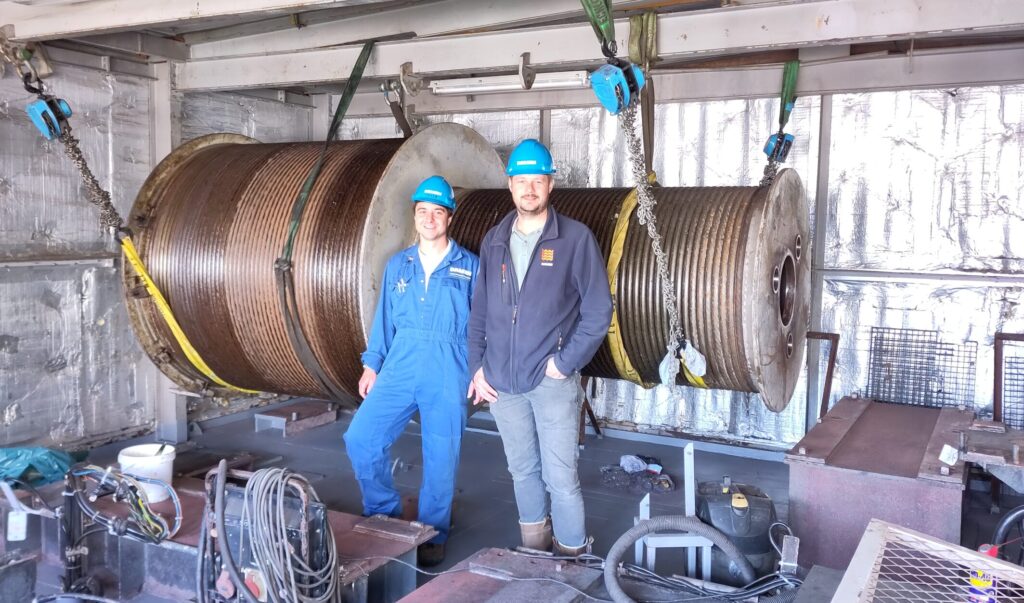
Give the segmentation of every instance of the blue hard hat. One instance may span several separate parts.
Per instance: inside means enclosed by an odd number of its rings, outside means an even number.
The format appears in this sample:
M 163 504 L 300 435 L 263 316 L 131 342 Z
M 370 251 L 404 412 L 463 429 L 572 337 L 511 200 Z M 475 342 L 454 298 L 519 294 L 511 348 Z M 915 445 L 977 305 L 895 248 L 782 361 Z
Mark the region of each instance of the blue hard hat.
M 456 206 L 454 192 L 452 186 L 441 176 L 435 175 L 425 179 L 420 183 L 411 197 L 412 202 L 426 202 L 438 205 L 449 209 L 454 213 Z
M 526 139 L 516 146 L 509 158 L 506 174 L 510 176 L 540 174 L 552 174 L 556 172 L 551 154 L 543 144 L 535 139 Z

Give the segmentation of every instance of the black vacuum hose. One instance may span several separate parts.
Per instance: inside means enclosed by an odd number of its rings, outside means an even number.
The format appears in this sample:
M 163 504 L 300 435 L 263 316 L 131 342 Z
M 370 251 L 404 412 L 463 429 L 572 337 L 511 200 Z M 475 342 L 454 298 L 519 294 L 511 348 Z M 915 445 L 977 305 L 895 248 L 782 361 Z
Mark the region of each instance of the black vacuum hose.
M 794 588 L 784 590 L 777 594 L 770 597 L 758 599 L 759 603 L 792 603 L 796 598 L 799 593 L 799 589 Z
M 730 559 L 738 565 L 745 583 L 753 582 L 756 578 L 755 570 L 736 545 L 717 529 L 692 516 L 675 515 L 659 517 L 643 520 L 622 535 L 612 546 L 605 561 L 604 574 L 606 588 L 615 603 L 637 603 L 628 596 L 620 586 L 617 573 L 620 560 L 627 550 L 631 549 L 636 541 L 649 534 L 671 530 L 683 531 L 706 538 L 728 555 Z
M 998 546 L 1006 542 L 1007 536 L 1011 526 L 1015 523 L 1024 519 L 1024 506 L 1018 506 L 1010 511 L 1001 518 L 994 532 L 992 539 L 991 544 Z M 1024 535 L 1024 527 L 1022 527 L 1022 535 Z M 1000 550 L 1000 555 L 1002 558 L 1002 553 Z

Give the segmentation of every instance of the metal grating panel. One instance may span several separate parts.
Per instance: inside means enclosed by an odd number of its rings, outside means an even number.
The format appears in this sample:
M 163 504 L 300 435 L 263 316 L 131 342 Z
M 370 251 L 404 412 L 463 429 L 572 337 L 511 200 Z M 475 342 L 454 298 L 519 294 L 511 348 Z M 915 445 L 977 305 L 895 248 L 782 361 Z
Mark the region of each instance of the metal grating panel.
M 1010 356 L 1004 358 L 1003 377 L 1003 394 L 1002 419 L 1006 426 L 1015 429 L 1024 429 L 1024 356 Z
M 867 396 L 876 400 L 895 403 L 939 407 L 974 406 L 975 392 L 977 342 L 969 341 L 958 345 L 940 341 L 937 331 L 880 327 L 871 327 Z
M 976 601 L 981 602 L 1024 601 L 1024 569 L 959 546 L 950 544 L 901 527 L 872 519 L 832 603 L 900 603 L 909 601 L 927 603 Z

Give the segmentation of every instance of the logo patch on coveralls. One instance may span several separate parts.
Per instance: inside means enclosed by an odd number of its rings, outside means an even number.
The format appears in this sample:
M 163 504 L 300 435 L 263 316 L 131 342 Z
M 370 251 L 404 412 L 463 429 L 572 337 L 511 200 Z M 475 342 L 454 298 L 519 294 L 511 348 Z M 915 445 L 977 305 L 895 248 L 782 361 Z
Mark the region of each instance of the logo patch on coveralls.
M 542 266 L 553 266 L 554 256 L 554 250 L 550 249 L 542 248 L 540 258 Z
M 455 267 L 449 267 L 449 275 L 469 280 L 472 276 L 472 271 L 466 269 Z
M 395 286 L 396 292 L 403 295 L 408 285 L 408 282 L 404 278 L 400 278 L 397 282 Z

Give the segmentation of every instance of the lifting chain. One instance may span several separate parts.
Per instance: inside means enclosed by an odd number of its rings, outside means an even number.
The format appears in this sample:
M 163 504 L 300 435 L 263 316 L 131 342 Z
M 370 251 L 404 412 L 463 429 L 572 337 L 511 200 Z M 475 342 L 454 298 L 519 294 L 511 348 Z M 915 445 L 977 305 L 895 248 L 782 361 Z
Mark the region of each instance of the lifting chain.
M 665 307 L 668 314 L 669 321 L 667 353 L 672 358 L 677 358 L 681 346 L 686 347 L 686 339 L 680 323 L 675 285 L 669 272 L 667 255 L 663 249 L 661 237 L 658 231 L 654 209 L 656 203 L 646 167 L 643 149 L 643 142 L 636 132 L 637 103 L 632 103 L 620 113 L 621 125 L 625 135 L 637 192 L 637 217 L 640 224 L 646 226 L 655 258 Z M 664 384 L 674 384 L 679 371 L 679 362 L 669 362 L 666 373 L 662 375 Z
M 70 125 L 62 131 L 59 139 L 64 147 L 66 154 L 79 171 L 88 192 L 89 202 L 96 206 L 100 212 L 100 222 L 103 227 L 112 229 L 116 231 L 123 231 L 124 221 L 112 203 L 110 193 L 102 187 L 87 164 L 80 147 L 79 141 L 71 133 Z
M 5 65 L 9 64 L 14 67 L 17 72 L 22 78 L 21 65 L 28 62 L 24 55 L 25 50 L 24 47 L 17 45 L 9 41 L 6 36 L 0 33 L 0 77 L 3 77 L 5 70 Z
M 778 171 L 779 161 L 770 157 L 763 171 L 763 176 L 759 184 L 760 187 L 770 186 L 774 180 Z

